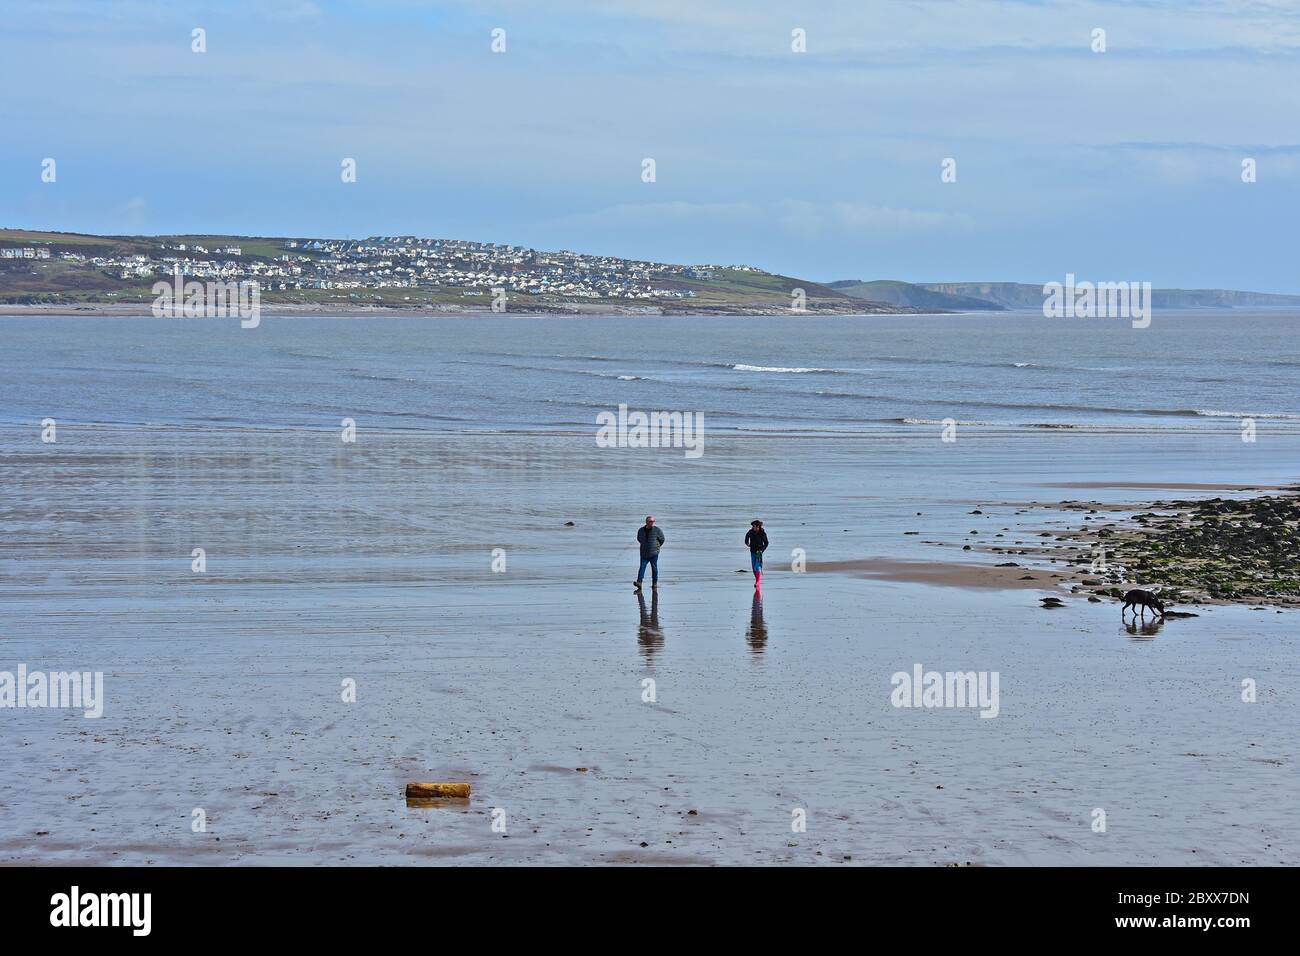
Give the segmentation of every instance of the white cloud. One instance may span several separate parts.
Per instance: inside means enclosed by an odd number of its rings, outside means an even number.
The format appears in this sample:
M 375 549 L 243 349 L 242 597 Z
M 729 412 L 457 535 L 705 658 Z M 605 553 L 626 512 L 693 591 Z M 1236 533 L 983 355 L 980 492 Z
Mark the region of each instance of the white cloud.
M 551 223 L 558 227 L 591 227 L 611 229 L 706 226 L 719 227 L 776 228 L 792 236 L 803 238 L 849 236 L 868 231 L 875 233 L 904 233 L 965 231 L 974 228 L 973 218 L 965 214 L 898 208 L 841 201 L 815 201 L 786 199 L 773 202 L 694 203 L 683 201 L 621 204 L 560 218 Z
M 1296 17 L 1294 0 L 1176 0 L 1139 2 L 1108 0 L 893 0 L 865 3 L 861 0 L 822 0 L 815 4 L 795 4 L 779 0 L 549 0 L 548 9 L 600 20 L 633 20 L 655 25 L 671 33 L 674 49 L 693 49 L 740 56 L 789 55 L 790 30 L 797 26 L 807 30 L 808 54 L 847 55 L 911 50 L 922 51 L 1088 49 L 1091 28 L 1104 27 L 1117 50 L 1214 50 L 1233 47 L 1257 50 L 1300 50 L 1300 18 Z M 497 0 L 501 11 L 531 8 L 536 0 Z M 464 5 L 478 5 L 478 0 L 457 0 Z
M 557 225 L 632 228 L 708 222 L 714 223 L 753 220 L 758 217 L 759 207 L 752 203 L 696 203 L 681 201 L 644 203 L 626 203 L 602 208 L 591 212 L 577 213 L 554 220 Z
M 143 197 L 135 196 L 115 207 L 112 211 L 116 221 L 120 221 L 124 226 L 135 227 L 141 226 L 146 222 L 148 213 L 148 203 Z
M 809 238 L 857 234 L 866 231 L 895 234 L 902 233 L 966 231 L 974 228 L 974 220 L 967 214 L 896 208 L 839 201 L 817 202 L 787 200 L 777 205 L 778 215 L 786 231 Z

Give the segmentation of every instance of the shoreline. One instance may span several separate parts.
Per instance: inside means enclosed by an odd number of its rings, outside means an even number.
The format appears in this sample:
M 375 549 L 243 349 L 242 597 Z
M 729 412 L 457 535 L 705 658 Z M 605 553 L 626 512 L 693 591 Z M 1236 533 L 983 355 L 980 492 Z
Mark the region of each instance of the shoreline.
M 996 538 L 1012 533 L 1044 539 L 1036 542 L 1017 538 L 995 545 L 975 530 L 976 544 L 961 544 L 961 550 L 1009 559 L 996 564 L 888 557 L 809 563 L 810 573 L 848 573 L 868 579 L 972 589 L 1020 590 L 1035 589 L 1095 603 L 1120 600 L 1127 589 L 1157 589 L 1170 605 L 1197 607 L 1231 605 L 1282 610 L 1300 607 L 1300 556 L 1286 551 L 1300 528 L 1300 485 L 1233 485 L 1181 482 L 1067 482 L 1072 487 L 1283 492 L 1234 499 L 1214 498 L 1119 503 L 1064 501 L 1056 503 L 1000 504 L 996 508 L 1016 508 L 1016 515 L 1039 508 L 1067 514 L 1085 512 L 1085 520 L 1105 522 L 1096 526 L 1035 530 L 1003 527 Z M 922 540 L 923 545 L 955 547 L 952 541 Z
M 830 316 L 943 316 L 984 314 L 892 307 L 862 301 L 850 307 L 811 306 L 802 313 L 793 312 L 787 307 L 748 306 L 682 307 L 655 305 L 594 304 L 568 303 L 557 305 L 539 303 L 508 307 L 504 312 L 496 312 L 486 305 L 403 306 L 309 303 L 264 303 L 259 307 L 262 317 L 381 317 L 422 318 L 484 316 L 489 317 L 571 317 L 590 316 L 613 317 L 718 317 L 785 316 L 802 319 Z M 149 302 L 132 303 L 0 304 L 0 316 L 26 316 L 39 315 L 65 317 L 91 316 L 151 318 Z
M 812 303 L 802 312 L 793 312 L 788 306 L 706 305 L 595 303 L 532 303 L 525 306 L 510 306 L 503 312 L 494 312 L 489 305 L 470 304 L 386 305 L 351 303 L 262 303 L 261 314 L 266 317 L 357 317 L 380 316 L 408 318 L 465 317 L 469 316 L 562 317 L 594 316 L 607 317 L 752 317 L 769 316 L 802 319 L 834 316 L 988 318 L 1043 318 L 1041 310 L 1013 308 L 997 310 L 949 310 L 895 305 L 860 299 L 842 306 Z M 0 317 L 43 315 L 64 317 L 87 316 L 149 317 L 152 300 L 136 302 L 0 303 Z M 1247 313 L 1261 317 L 1271 316 L 1288 317 L 1295 313 L 1291 307 L 1248 306 L 1226 307 L 1183 307 L 1160 310 L 1165 317 L 1180 317 Z

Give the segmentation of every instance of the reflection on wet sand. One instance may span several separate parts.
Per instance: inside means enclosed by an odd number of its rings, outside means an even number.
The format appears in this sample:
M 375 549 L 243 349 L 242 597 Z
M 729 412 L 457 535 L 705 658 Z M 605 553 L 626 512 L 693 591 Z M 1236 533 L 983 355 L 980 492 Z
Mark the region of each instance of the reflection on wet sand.
M 435 808 L 468 808 L 470 804 L 470 798 L 446 797 L 406 797 L 406 808 L 430 809 Z
M 644 594 L 641 590 L 636 593 L 639 606 L 640 620 L 638 631 L 638 641 L 641 651 L 648 663 L 652 661 L 655 654 L 662 647 L 664 640 L 658 616 L 658 590 L 652 591 L 651 602 L 648 611 Z
M 1152 638 L 1158 634 L 1165 621 L 1158 617 L 1150 620 L 1142 619 L 1135 619 L 1131 621 L 1126 621 L 1124 625 L 1126 633 L 1131 637 L 1139 639 L 1147 639 Z
M 761 655 L 764 650 L 768 636 L 767 626 L 763 616 L 762 593 L 756 589 L 753 596 L 750 621 L 746 634 L 746 640 L 755 656 Z

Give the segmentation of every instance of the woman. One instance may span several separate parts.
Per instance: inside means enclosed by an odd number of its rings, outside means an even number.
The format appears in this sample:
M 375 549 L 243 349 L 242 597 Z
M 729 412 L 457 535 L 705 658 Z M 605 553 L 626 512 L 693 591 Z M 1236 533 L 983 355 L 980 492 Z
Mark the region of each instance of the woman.
M 761 521 L 756 519 L 752 521 L 750 529 L 745 536 L 744 543 L 749 548 L 751 556 L 751 565 L 755 579 L 755 589 L 761 588 L 761 577 L 763 565 L 763 554 L 769 543 Z

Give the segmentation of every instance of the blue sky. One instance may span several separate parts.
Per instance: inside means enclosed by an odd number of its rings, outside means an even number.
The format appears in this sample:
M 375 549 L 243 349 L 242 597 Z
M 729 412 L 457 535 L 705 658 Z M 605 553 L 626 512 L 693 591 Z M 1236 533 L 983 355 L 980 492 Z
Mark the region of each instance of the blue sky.
M 1061 2 L 969 0 L 708 0 L 446 0 L 267 0 L 224 3 L 56 0 L 30 5 L 4 0 L 0 225 L 110 233 L 227 232 L 242 234 L 352 236 L 414 233 L 686 262 L 742 262 L 805 278 L 995 279 L 1040 282 L 1065 277 L 1300 292 L 1295 234 L 1300 212 L 1300 7 L 1294 0 Z M 357 183 L 340 182 L 343 157 L 357 159 Z M 39 181 L 44 157 L 57 159 L 57 183 Z M 194 27 L 206 29 L 208 53 L 190 52 Z M 807 54 L 791 53 L 791 30 L 806 30 Z M 957 183 L 941 183 L 940 163 L 957 160 Z M 490 32 L 506 29 L 507 52 L 492 54 Z M 1240 181 L 1245 157 L 1257 160 L 1258 182 Z M 657 182 L 641 182 L 644 157 L 657 161 Z M 1107 30 L 1105 54 L 1089 47 L 1097 27 Z

